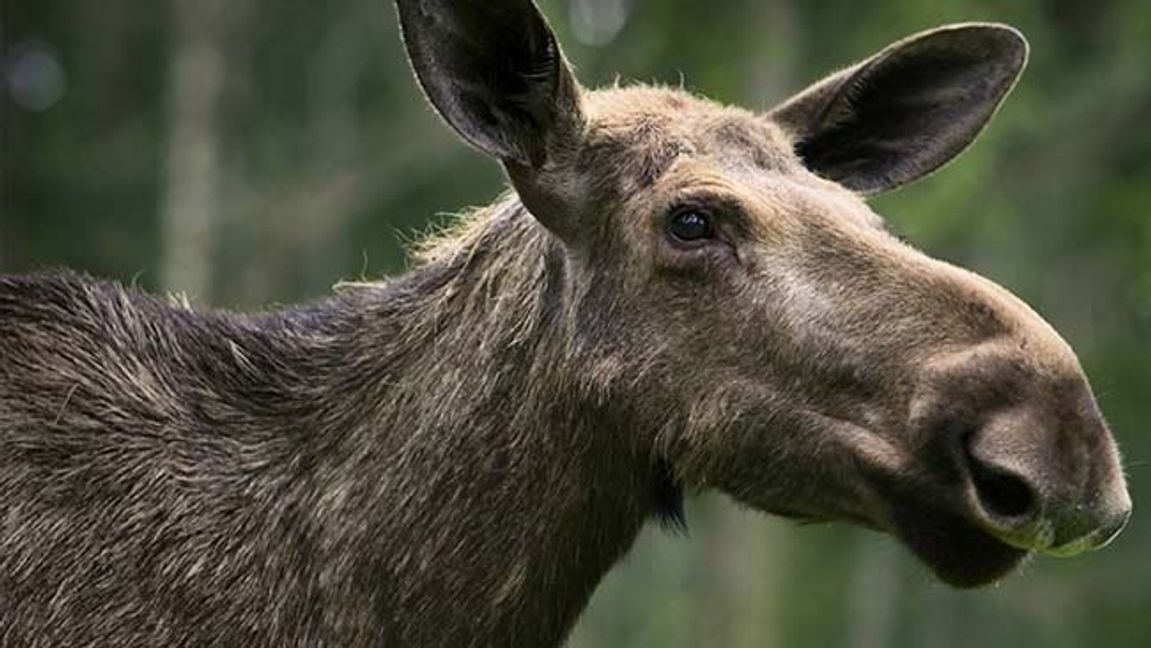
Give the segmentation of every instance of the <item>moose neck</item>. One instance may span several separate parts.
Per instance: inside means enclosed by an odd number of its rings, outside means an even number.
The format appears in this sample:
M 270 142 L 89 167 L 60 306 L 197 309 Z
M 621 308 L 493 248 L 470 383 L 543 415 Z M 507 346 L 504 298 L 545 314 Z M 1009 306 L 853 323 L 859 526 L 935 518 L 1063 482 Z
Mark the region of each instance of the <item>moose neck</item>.
M 439 241 L 420 268 L 391 285 L 354 291 L 346 297 L 360 304 L 349 368 L 358 387 L 347 392 L 347 408 L 372 408 L 346 437 L 343 463 L 332 474 L 370 475 L 342 508 L 367 522 L 342 540 L 376 546 L 370 566 L 359 574 L 389 632 L 387 645 L 559 645 L 605 571 L 627 550 L 652 509 L 653 470 L 648 454 L 628 446 L 625 425 L 585 397 L 571 344 L 566 263 L 561 246 L 511 198 L 474 216 L 461 234 Z M 386 358 L 382 372 L 371 358 Z M 336 491 L 343 486 L 333 481 L 326 489 Z

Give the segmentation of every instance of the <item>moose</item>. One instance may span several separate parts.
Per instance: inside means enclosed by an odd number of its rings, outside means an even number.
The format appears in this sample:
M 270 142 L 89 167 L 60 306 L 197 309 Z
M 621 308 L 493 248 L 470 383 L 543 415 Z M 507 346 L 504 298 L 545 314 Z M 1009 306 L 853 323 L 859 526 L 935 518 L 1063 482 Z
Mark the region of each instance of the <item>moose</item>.
M 1032 552 L 1068 555 L 1103 546 L 1121 530 L 1132 511 L 1117 450 L 1074 352 L 1032 309 L 990 280 L 927 256 L 891 234 L 863 199 L 934 172 L 972 142 L 1016 82 L 1028 55 L 1026 41 L 1010 26 L 978 23 L 949 25 L 912 36 L 811 86 L 773 109 L 757 112 L 725 106 L 680 90 L 636 84 L 589 91 L 578 83 L 533 0 L 396 0 L 403 39 L 418 81 L 435 109 L 464 140 L 502 163 L 511 187 L 503 197 L 418 247 L 415 269 L 384 282 L 355 284 L 316 303 L 263 313 L 197 312 L 186 304 L 64 270 L 1 278 L 0 287 L 0 644 L 7 646 L 560 646 L 599 581 L 650 521 L 681 521 L 684 495 L 713 489 L 759 511 L 806 520 L 844 520 L 892 534 L 947 584 L 973 588 L 1002 578 Z

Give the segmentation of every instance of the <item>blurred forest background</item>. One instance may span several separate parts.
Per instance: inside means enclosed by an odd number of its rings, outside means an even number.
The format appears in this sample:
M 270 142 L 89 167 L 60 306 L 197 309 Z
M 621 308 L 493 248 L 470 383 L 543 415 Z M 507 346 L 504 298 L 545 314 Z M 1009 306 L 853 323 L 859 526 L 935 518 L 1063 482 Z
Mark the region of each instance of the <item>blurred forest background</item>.
M 572 648 L 661 647 L 839 646 L 857 648 L 1146 646 L 1151 633 L 1151 517 L 1138 511 L 1151 494 L 1151 171 L 1151 3 L 1109 0 L 544 0 L 542 4 L 587 85 L 635 80 L 679 84 L 722 101 L 766 108 L 809 81 L 910 33 L 948 21 L 997 20 L 1024 30 L 1033 45 L 1031 68 L 985 136 L 957 162 L 935 177 L 873 202 L 898 230 L 928 252 L 975 269 L 1014 290 L 1047 316 L 1079 352 L 1125 453 L 1136 507 L 1133 524 L 1109 549 L 1071 561 L 1040 557 L 997 588 L 959 593 L 939 584 L 890 538 L 840 525 L 801 528 L 739 509 L 721 497 L 703 497 L 691 503 L 687 538 L 649 528 L 626 561 L 601 586 L 571 640 Z M 405 63 L 390 2 L 383 0 L 0 0 L 0 272 L 64 265 L 158 290 L 185 290 L 199 305 L 245 308 L 323 296 L 335 281 L 401 272 L 406 264 L 402 245 L 444 214 L 492 200 L 504 184 L 497 166 L 461 144 L 425 105 Z

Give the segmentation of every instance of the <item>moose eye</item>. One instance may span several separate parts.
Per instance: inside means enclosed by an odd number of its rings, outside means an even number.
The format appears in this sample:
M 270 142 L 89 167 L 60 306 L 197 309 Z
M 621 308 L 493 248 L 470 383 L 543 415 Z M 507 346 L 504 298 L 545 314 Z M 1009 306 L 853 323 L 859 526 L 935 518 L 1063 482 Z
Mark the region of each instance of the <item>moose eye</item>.
M 713 233 L 711 219 L 706 213 L 696 209 L 686 209 L 673 214 L 669 223 L 669 230 L 672 236 L 681 241 L 690 242 L 711 238 Z

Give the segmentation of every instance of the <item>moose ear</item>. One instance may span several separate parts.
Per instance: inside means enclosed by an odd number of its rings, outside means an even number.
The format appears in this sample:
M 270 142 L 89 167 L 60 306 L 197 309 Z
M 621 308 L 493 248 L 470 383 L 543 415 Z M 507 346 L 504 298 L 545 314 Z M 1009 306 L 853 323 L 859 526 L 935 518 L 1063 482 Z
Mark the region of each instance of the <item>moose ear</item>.
M 1006 25 L 973 23 L 946 26 L 909 37 L 890 46 L 865 61 L 822 80 L 771 111 L 770 116 L 792 136 L 797 153 L 814 173 L 865 195 L 875 194 L 909 183 L 939 168 L 969 145 L 987 123 L 1019 77 L 1028 57 L 1028 43 L 1018 31 Z
M 477 148 L 506 162 L 537 170 L 545 164 L 552 150 L 578 131 L 582 123 L 578 86 L 557 44 L 556 38 L 532 0 L 396 0 L 403 39 L 417 78 L 434 107 L 463 138 Z

